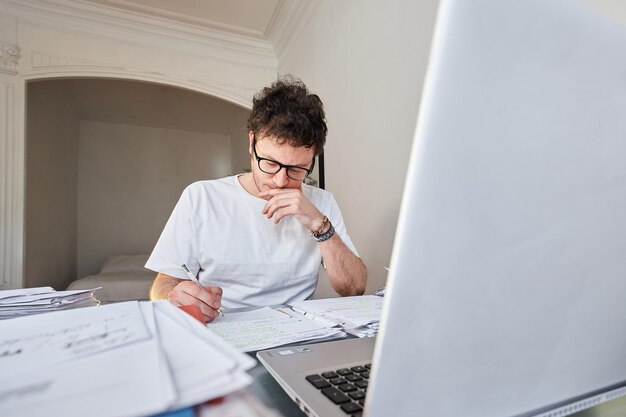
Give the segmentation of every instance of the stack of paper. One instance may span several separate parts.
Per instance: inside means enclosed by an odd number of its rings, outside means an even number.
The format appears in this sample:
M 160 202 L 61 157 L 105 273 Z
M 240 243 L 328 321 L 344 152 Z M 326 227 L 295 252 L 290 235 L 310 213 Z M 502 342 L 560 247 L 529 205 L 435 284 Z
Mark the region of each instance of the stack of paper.
M 342 327 L 347 332 L 359 337 L 369 337 L 377 334 L 381 313 L 383 298 L 374 295 L 308 300 L 291 303 L 291 306 L 294 311 L 316 321 L 321 319 L 325 322 L 331 322 Z
M 122 417 L 148 415 L 189 406 L 236 391 L 250 383 L 252 378 L 244 372 L 255 364 L 252 359 L 240 353 L 206 330 L 205 326 L 168 302 L 152 303 L 127 302 L 0 321 L 0 416 L 36 416 L 45 415 Z
M 95 289 L 87 290 L 61 291 L 56 291 L 51 287 L 38 287 L 32 288 L 0 291 L 0 319 L 4 319 L 73 308 L 97 305 L 100 303 L 94 296 Z
M 207 325 L 210 330 L 230 343 L 236 348 L 242 351 L 247 352 L 259 350 L 301 341 L 331 337 L 344 337 L 345 333 L 339 328 L 334 327 L 334 323 L 326 323 L 311 321 L 287 309 L 272 309 L 268 307 L 242 312 L 230 312 L 223 317 L 219 317 Z

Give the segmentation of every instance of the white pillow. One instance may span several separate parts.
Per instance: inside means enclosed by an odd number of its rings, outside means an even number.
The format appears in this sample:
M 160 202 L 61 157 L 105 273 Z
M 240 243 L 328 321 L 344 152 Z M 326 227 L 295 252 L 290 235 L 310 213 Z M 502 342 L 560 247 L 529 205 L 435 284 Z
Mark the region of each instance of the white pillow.
M 105 262 L 101 268 L 100 273 L 136 272 L 138 271 L 143 272 L 149 272 L 144 267 L 144 266 L 148 259 L 149 255 L 145 254 L 139 255 L 120 255 L 110 256 Z

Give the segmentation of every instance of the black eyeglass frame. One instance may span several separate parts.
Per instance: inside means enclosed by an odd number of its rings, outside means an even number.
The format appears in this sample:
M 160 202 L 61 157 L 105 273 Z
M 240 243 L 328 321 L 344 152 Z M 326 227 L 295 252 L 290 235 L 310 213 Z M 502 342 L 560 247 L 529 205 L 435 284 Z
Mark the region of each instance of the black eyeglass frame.
M 255 137 L 253 140 L 253 152 L 258 166 L 261 171 L 267 174 L 274 175 L 280 172 L 284 168 L 286 169 L 286 173 L 288 177 L 292 180 L 297 181 L 304 181 L 313 171 L 315 164 L 315 158 L 312 159 L 312 163 L 310 168 L 306 168 L 299 166 L 290 165 L 286 165 L 274 160 L 266 158 L 259 157 L 256 151 L 256 145 L 257 141 Z M 278 165 L 278 169 L 274 172 L 270 172 L 266 171 L 261 168 L 261 161 L 267 161 L 272 163 Z M 292 178 L 289 174 L 291 168 L 293 168 L 306 171 L 306 175 L 302 178 Z

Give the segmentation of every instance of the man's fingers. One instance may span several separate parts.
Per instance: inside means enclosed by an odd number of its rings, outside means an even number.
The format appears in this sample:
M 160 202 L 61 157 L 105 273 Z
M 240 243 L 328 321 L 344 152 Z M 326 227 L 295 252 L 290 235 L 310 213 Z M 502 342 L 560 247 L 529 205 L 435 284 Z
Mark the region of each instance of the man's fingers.
M 275 189 L 270 189 L 263 191 L 262 190 L 259 194 L 260 197 L 265 199 L 269 199 L 277 195 L 284 194 L 290 194 L 296 192 L 300 192 L 300 190 L 288 188 L 289 189 L 281 188 L 273 188 Z
M 169 297 L 170 301 L 176 305 L 188 305 L 192 304 L 198 306 L 206 321 L 211 321 L 219 315 L 218 310 L 221 305 L 222 288 L 211 286 L 205 287 L 201 287 L 194 283 L 188 282 L 182 282 L 178 285 L 170 292 Z
M 301 190 L 293 189 L 272 189 L 260 193 L 260 196 L 268 200 L 262 209 L 262 213 L 268 218 L 272 218 L 277 225 L 283 217 L 290 215 L 296 217 L 305 229 L 312 230 L 319 223 L 318 219 L 324 217 L 319 211 L 304 195 Z
M 206 305 L 204 305 L 199 307 L 205 319 L 205 322 L 209 322 L 212 321 L 219 316 L 219 312 L 217 310 L 210 307 Z
M 281 197 L 274 197 L 269 200 L 265 205 L 262 211 L 264 215 L 265 213 L 269 217 L 279 208 L 285 207 L 293 203 L 294 199 L 290 197 L 279 196 Z
M 281 197 L 283 198 L 272 199 L 264 206 L 263 213 L 266 217 L 271 218 L 278 212 L 284 212 L 281 217 L 288 214 L 291 215 L 298 215 L 300 208 L 299 200 L 296 198 L 289 198 Z
M 209 291 L 204 287 L 200 287 L 196 285 L 197 292 L 191 295 L 200 300 L 205 304 L 210 307 L 214 310 L 217 310 L 221 305 L 221 296 L 222 294 L 221 289 Z M 215 288 L 220 288 L 218 287 L 212 287 Z
M 204 288 L 208 291 L 221 297 L 223 295 L 223 291 L 221 287 L 213 286 L 204 286 Z

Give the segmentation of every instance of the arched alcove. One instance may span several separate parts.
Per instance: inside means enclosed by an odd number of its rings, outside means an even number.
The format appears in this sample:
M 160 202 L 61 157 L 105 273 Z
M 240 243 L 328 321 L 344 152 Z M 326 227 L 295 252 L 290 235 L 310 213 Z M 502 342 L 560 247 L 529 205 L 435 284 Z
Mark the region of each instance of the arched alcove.
M 64 76 L 29 80 L 26 85 L 24 170 L 25 174 L 24 251 L 24 285 L 30 287 L 48 285 L 63 290 L 72 280 L 96 273 L 107 256 L 147 253 L 151 250 L 183 188 L 193 181 L 220 177 L 240 172 L 249 166 L 245 122 L 249 111 L 234 100 L 227 102 L 223 94 L 219 98 L 197 90 L 134 79 L 86 77 L 70 77 Z

